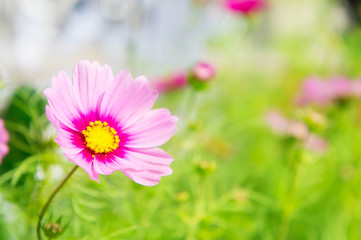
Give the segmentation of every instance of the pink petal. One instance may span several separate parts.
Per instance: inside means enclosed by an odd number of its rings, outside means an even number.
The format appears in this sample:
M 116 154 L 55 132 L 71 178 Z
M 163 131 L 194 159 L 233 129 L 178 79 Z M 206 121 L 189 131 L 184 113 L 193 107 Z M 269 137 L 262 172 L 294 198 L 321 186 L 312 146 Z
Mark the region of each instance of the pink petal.
M 208 62 L 199 62 L 194 66 L 193 71 L 194 76 L 198 79 L 198 80 L 206 82 L 210 80 L 215 77 L 216 73 L 216 69 L 214 65 L 212 63 Z
M 178 120 L 176 116 L 171 116 L 169 111 L 166 109 L 158 109 L 147 112 L 144 117 L 130 127 L 122 130 L 124 133 L 128 135 L 128 140 L 123 146 L 133 148 L 150 148 L 162 145 L 166 142 L 173 136 L 177 129 L 175 124 Z
M 125 151 L 125 156 L 124 158 L 135 163 L 135 164 L 148 171 L 153 171 L 163 175 L 162 176 L 168 175 L 172 174 L 172 170 L 169 166 L 173 160 L 173 158 L 160 148 L 152 148 L 148 149 L 130 149 Z
M 0 163 L 2 162 L 2 158 L 9 152 L 9 149 L 7 145 L 5 144 L 0 144 Z
M 85 172 L 89 175 L 90 179 L 93 180 L 97 181 L 99 184 L 98 178 L 99 174 L 98 173 L 94 171 L 93 160 L 94 159 L 91 154 L 85 150 L 83 150 L 83 151 L 77 154 L 64 154 L 69 160 L 70 161 L 74 162 L 77 165 L 83 168 Z
M 157 91 L 149 89 L 149 84 L 146 78 L 141 76 L 133 80 L 128 70 L 124 70 L 118 74 L 105 93 L 104 98 L 101 104 L 101 110 L 102 115 L 106 117 L 111 116 L 115 117 L 118 121 L 120 126 L 125 127 L 129 126 L 135 122 L 151 109 L 154 103 L 158 96 Z
M 69 154 L 76 154 L 80 152 L 85 148 L 84 144 L 84 140 L 80 135 L 79 133 L 70 132 L 66 130 L 59 128 L 57 128 L 58 133 L 56 139 L 55 137 L 55 142 L 59 144 L 61 147 L 64 153 Z
M 52 114 L 51 115 L 52 120 L 56 119 L 70 128 L 74 130 L 80 130 L 85 127 L 81 124 L 82 120 L 80 113 L 79 103 L 76 99 L 74 94 L 74 90 L 67 76 L 64 72 L 59 72 L 59 76 L 53 78 L 53 87 L 44 90 L 44 93 L 47 97 Z
M 159 183 L 161 177 L 172 174 L 172 170 L 169 166 L 174 159 L 162 150 L 158 148 L 152 148 L 150 149 L 131 149 L 125 152 L 125 158 L 135 163 L 142 168 L 142 171 L 127 171 L 126 169 L 122 169 L 123 173 L 134 181 L 140 184 L 148 186 L 153 186 Z
M 54 141 L 60 145 L 65 154 L 76 154 L 83 150 L 84 149 L 83 138 L 80 137 L 80 133 L 73 132 L 71 129 L 69 129 L 58 121 L 57 120 L 53 114 L 49 106 L 46 106 L 46 114 L 51 123 L 56 127 L 57 131 L 57 135 Z
M 106 160 L 101 157 L 102 156 L 95 156 L 94 162 L 93 163 L 94 167 L 94 171 L 100 174 L 107 175 L 112 174 L 114 171 L 119 170 L 120 170 L 120 167 L 116 160 L 109 158 Z
M 110 83 L 113 79 L 113 75 L 112 71 L 108 65 L 100 66 L 98 62 L 91 63 L 87 61 L 79 61 L 73 69 L 73 78 L 74 90 L 76 95 L 80 101 L 83 108 L 84 113 L 88 113 L 94 111 L 101 100 L 106 88 Z
M 47 105 L 45 109 L 46 111 L 46 115 L 49 120 L 55 127 L 59 126 L 58 120 L 56 118 L 52 112 L 49 106 Z
M 98 173 L 108 175 L 112 173 L 117 170 L 122 171 L 128 171 L 132 172 L 136 171 L 140 171 L 143 169 L 142 168 L 132 161 L 130 161 L 124 158 L 124 149 L 119 148 L 113 152 L 108 154 L 105 156 L 100 155 L 96 155 L 94 161 L 94 170 Z
M 326 140 L 312 133 L 306 141 L 306 148 L 307 148 L 314 151 L 318 153 L 323 153 L 327 150 L 328 146 L 328 144 Z
M 9 138 L 9 135 L 5 127 L 4 121 L 1 118 L 0 121 L 0 143 L 4 143 L 8 142 Z
M 272 130 L 276 133 L 280 134 L 284 134 L 288 133 L 290 123 L 289 122 L 284 116 L 282 113 L 276 110 L 272 110 L 268 112 L 266 118 L 268 124 Z
M 136 182 L 145 185 L 149 186 L 156 185 L 160 180 L 162 176 L 170 175 L 172 173 L 172 169 L 169 166 L 174 159 L 162 150 L 157 148 L 153 148 L 149 149 L 129 149 L 123 151 L 121 159 L 118 154 L 110 154 L 106 157 L 97 156 L 94 160 L 94 168 L 95 172 L 108 175 L 112 173 L 117 170 L 121 171 L 127 176 Z
M 224 3 L 225 7 L 229 9 L 231 11 L 235 13 L 241 13 L 246 14 L 260 10 L 264 8 L 266 4 L 265 3 L 263 0 L 225 0 Z

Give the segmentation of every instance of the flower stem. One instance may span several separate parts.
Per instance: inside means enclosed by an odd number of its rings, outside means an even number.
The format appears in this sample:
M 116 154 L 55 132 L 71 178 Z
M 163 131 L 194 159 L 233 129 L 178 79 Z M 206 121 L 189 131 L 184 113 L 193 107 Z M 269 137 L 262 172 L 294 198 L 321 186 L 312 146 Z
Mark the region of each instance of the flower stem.
M 303 138 L 303 140 L 300 144 L 300 148 L 296 154 L 297 155 L 292 158 L 293 161 L 289 164 L 291 164 L 291 179 L 288 186 L 287 193 L 287 198 L 291 203 L 291 205 L 287 205 L 287 208 L 282 215 L 281 224 L 279 235 L 279 240 L 286 240 L 288 237 L 290 224 L 293 216 L 292 217 L 294 210 L 295 212 L 296 205 L 295 207 L 297 181 L 301 163 L 305 148 L 306 148 L 307 141 L 308 141 L 310 137 L 310 133 L 306 133 L 308 134 Z
M 40 230 L 41 226 L 41 222 L 44 215 L 51 202 L 56 195 L 63 186 L 72 175 L 77 170 L 78 166 L 76 164 L 68 174 L 57 187 L 53 192 L 48 199 L 46 203 L 42 209 L 39 215 L 37 227 L 37 236 L 38 240 L 42 240 Z

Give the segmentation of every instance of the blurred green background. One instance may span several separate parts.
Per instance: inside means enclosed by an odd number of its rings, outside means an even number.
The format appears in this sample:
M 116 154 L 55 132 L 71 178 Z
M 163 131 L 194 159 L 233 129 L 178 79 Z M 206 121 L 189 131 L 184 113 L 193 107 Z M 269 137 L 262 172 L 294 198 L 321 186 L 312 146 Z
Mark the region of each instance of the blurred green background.
M 205 48 L 185 63 L 171 62 L 187 66 L 198 58 L 210 58 L 217 67 L 218 74 L 205 91 L 199 91 L 189 88 L 162 94 L 154 107 L 166 107 L 179 117 L 178 132 L 163 148 L 176 159 L 171 166 L 174 173 L 163 178 L 157 186 L 147 187 L 134 183 L 120 172 L 99 178 L 100 184 L 90 180 L 84 170 L 77 171 L 54 200 L 44 219 L 62 217 L 62 226 L 68 225 L 58 239 L 104 240 L 127 239 L 229 239 L 356 240 L 361 239 L 361 126 L 361 99 L 348 99 L 346 103 L 335 103 L 326 107 L 296 107 L 295 100 L 306 77 L 319 76 L 326 79 L 333 76 L 344 76 L 351 79 L 361 77 L 361 29 L 357 22 L 348 18 L 345 2 L 333 0 L 270 0 L 266 10 L 245 18 L 223 12 L 222 23 L 200 39 Z M 34 239 L 38 213 L 49 195 L 73 165 L 66 160 L 53 140 L 55 133 L 44 114 L 45 100 L 41 90 L 50 83 L 50 78 L 59 70 L 72 66 L 77 58 L 100 58 L 103 64 L 111 62 L 115 73 L 127 66 L 136 73 L 143 74 L 142 68 L 152 76 L 165 73 L 176 67 L 164 64 L 160 70 L 153 71 L 151 64 L 136 61 L 130 56 L 123 64 L 96 52 L 67 57 L 61 57 L 41 72 L 30 72 L 19 63 L 3 60 L 3 87 L 0 91 L 2 108 L 1 115 L 10 133 L 10 153 L 4 158 L 0 167 L 0 239 Z M 274 133 L 267 124 L 266 115 L 270 109 L 279 109 L 288 117 L 302 120 L 301 116 L 311 110 L 321 114 L 325 121 L 317 134 L 327 141 L 328 148 L 321 153 L 306 149 L 301 140 Z M 191 9 L 201 12 L 207 7 L 196 3 Z M 0 43 L 5 43 L 6 34 L 3 30 Z M 125 52 L 134 57 L 134 47 Z M 212 8 L 221 7 L 212 1 Z M 1 59 L 14 57 L 5 54 Z

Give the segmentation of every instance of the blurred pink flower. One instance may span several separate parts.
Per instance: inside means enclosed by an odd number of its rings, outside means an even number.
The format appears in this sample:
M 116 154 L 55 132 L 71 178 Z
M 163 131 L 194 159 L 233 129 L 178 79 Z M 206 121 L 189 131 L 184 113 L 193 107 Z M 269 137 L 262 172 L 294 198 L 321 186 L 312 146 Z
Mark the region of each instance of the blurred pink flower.
M 196 78 L 197 79 L 201 81 L 206 82 L 214 78 L 216 74 L 216 69 L 214 65 L 212 63 L 208 62 L 199 62 L 194 66 L 193 70 L 193 74 Z
M 348 97 L 352 95 L 352 82 L 345 78 L 341 77 L 337 77 L 332 79 L 328 82 L 330 90 L 330 91 L 332 94 L 332 98 L 335 99 Z
M 305 138 L 308 134 L 308 129 L 307 125 L 300 121 L 292 120 L 292 121 L 285 118 L 283 114 L 276 110 L 273 110 L 268 112 L 266 116 L 267 122 L 272 130 L 276 133 L 279 134 L 287 136 L 291 136 L 296 138 L 301 139 Z
M 318 153 L 323 153 L 327 150 L 328 146 L 328 144 L 326 140 L 316 135 L 311 133 L 306 140 L 305 145 L 305 147 Z
M 312 77 L 305 80 L 302 87 L 302 92 L 300 96 L 298 98 L 297 103 L 302 106 L 307 105 L 311 103 L 315 103 L 321 105 L 327 105 L 332 99 L 332 93 L 328 83 L 317 78 Z
M 357 97 L 361 97 L 361 80 L 355 80 L 357 81 L 353 81 L 351 84 L 351 90 L 352 96 Z
M 289 120 L 285 118 L 283 114 L 275 110 L 273 110 L 268 112 L 266 116 L 267 122 L 271 129 L 276 133 L 281 135 L 286 136 L 292 137 L 300 140 L 304 142 L 306 148 L 312 150 L 316 152 L 321 153 L 325 152 L 328 146 L 327 141 L 320 137 L 310 132 L 306 124 L 300 121 L 294 120 Z
M 187 86 L 188 84 L 188 79 L 187 75 L 185 71 L 176 71 L 169 76 L 165 78 L 160 78 L 153 80 L 152 85 L 156 90 L 160 92 L 164 92 L 176 90 L 181 89 Z
M 171 115 L 167 109 L 150 110 L 158 96 L 157 91 L 150 89 L 147 79 L 143 76 L 133 79 L 129 71 L 124 70 L 114 77 L 110 67 L 106 65 L 100 66 L 98 62 L 79 61 L 73 69 L 72 82 L 68 77 L 65 72 L 61 71 L 58 76 L 53 78 L 53 87 L 44 91 L 49 103 L 46 107 L 46 112 L 50 121 L 56 128 L 58 133 L 55 140 L 59 145 L 68 159 L 84 169 L 91 179 L 98 181 L 98 174 L 108 175 L 117 170 L 121 171 L 132 180 L 143 185 L 154 186 L 160 181 L 160 177 L 171 174 L 172 170 L 169 166 L 174 159 L 158 147 L 168 141 L 176 131 L 175 125 L 177 118 Z
M 297 100 L 297 104 L 301 106 L 312 104 L 316 104 L 321 106 L 325 106 L 331 103 L 331 102 L 346 98 L 359 97 L 361 96 L 361 81 L 351 81 L 343 77 L 338 77 L 332 78 L 328 81 L 324 81 L 319 78 L 312 77 L 305 80 L 302 87 L 302 91 Z
M 273 111 L 269 111 L 266 115 L 266 118 L 267 122 L 270 127 L 275 133 L 284 135 L 285 134 L 288 132 L 289 123 L 287 119 L 278 111 L 276 110 L 271 110 Z
M 1 118 L 0 120 L 0 164 L 1 164 L 3 157 L 8 153 L 9 149 L 7 143 L 9 140 L 9 135 L 5 127 L 4 122 Z
M 224 4 L 225 8 L 229 10 L 234 13 L 244 14 L 248 14 L 259 11 L 265 8 L 266 4 L 265 0 L 224 0 Z

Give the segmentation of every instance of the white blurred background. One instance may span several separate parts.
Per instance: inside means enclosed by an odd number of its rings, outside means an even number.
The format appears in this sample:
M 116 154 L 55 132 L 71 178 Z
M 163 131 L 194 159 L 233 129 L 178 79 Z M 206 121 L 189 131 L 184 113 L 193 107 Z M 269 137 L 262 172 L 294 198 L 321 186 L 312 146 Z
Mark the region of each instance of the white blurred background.
M 146 75 L 150 78 L 180 68 L 185 68 L 197 61 L 206 57 L 206 50 L 207 41 L 213 36 L 227 28 L 230 15 L 219 6 L 219 2 L 211 1 L 175 0 L 0 0 L 0 68 L 3 80 L 7 82 L 26 84 L 30 82 L 38 88 L 42 89 L 50 84 L 50 76 L 56 75 L 59 70 L 70 72 L 75 62 L 81 59 L 96 60 L 103 64 L 109 64 L 113 69 L 115 73 L 125 68 L 129 68 L 134 75 Z

